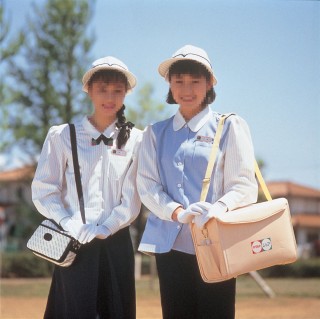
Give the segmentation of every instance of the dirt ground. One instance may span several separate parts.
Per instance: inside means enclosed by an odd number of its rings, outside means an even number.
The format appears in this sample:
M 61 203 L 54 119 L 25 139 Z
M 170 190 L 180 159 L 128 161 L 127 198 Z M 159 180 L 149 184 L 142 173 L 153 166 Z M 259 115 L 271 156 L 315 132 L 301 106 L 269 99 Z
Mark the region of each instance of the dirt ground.
M 236 309 L 236 319 L 320 319 L 320 299 L 312 298 L 285 298 L 279 297 L 271 299 L 258 297 L 260 298 L 238 298 Z M 42 318 L 46 300 L 45 298 L 23 298 L 3 297 L 1 300 L 1 306 L 0 315 L 1 319 L 38 319 Z M 161 319 L 161 311 L 159 297 L 138 298 L 137 303 L 137 319 Z

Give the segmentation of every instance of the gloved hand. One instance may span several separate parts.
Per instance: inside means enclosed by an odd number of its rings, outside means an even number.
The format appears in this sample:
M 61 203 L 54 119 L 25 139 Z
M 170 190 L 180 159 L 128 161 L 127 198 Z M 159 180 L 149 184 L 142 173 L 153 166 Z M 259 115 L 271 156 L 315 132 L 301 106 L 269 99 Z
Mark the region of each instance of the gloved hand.
M 203 208 L 198 205 L 198 203 L 194 203 L 190 205 L 184 210 L 180 211 L 177 215 L 177 220 L 181 223 L 190 223 L 194 220 L 195 216 L 198 216 L 202 214 L 204 210 Z
M 97 229 L 98 226 L 91 224 L 85 224 L 79 236 L 78 241 L 83 244 L 89 243 L 91 241 L 96 237 L 96 233 Z
M 218 201 L 213 204 L 206 203 L 206 205 L 203 204 L 203 202 L 199 202 L 199 206 L 203 208 L 204 212 L 202 215 L 196 216 L 195 215 L 194 222 L 198 228 L 203 229 L 205 224 L 212 218 L 214 217 L 218 217 L 222 215 L 227 212 L 228 208 L 227 207 L 224 203 Z
M 96 235 L 95 237 L 99 239 L 105 239 L 111 235 L 111 233 L 109 229 L 105 226 L 104 225 L 100 225 L 96 227 Z
M 78 241 L 83 244 L 88 243 L 94 239 L 94 238 L 103 239 L 104 239 L 111 235 L 111 233 L 107 227 L 103 225 L 99 225 L 87 224 L 86 227 L 84 227 L 79 237 Z
M 74 220 L 70 217 L 65 217 L 67 218 L 63 218 L 60 222 L 60 224 L 65 231 L 69 232 L 72 237 L 78 240 L 79 237 L 82 232 L 83 228 L 84 228 L 85 224 L 83 224 L 81 220 Z
M 98 226 L 96 226 L 92 224 L 85 224 L 80 220 L 74 220 L 70 217 L 68 217 L 61 220 L 60 224 L 63 229 L 70 233 L 70 235 L 81 243 L 83 244 L 87 243 L 91 241 L 96 237 L 98 229 Z
M 110 231 L 106 226 L 102 225 L 97 226 L 92 224 L 83 224 L 82 221 L 78 220 L 74 220 L 70 217 L 65 217 L 67 218 L 62 219 L 60 223 L 60 224 L 65 231 L 69 232 L 72 237 L 76 239 L 81 243 L 83 244 L 87 243 L 91 241 L 95 238 L 102 239 L 104 239 L 111 235 Z

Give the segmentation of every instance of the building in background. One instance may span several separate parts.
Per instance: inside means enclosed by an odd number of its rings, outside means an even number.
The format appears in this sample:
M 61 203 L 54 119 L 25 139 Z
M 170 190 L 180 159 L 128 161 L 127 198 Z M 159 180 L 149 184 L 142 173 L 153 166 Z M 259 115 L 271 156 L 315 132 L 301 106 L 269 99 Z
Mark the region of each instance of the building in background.
M 28 208 L 33 209 L 34 208 L 31 197 L 31 184 L 34 174 L 34 166 L 27 166 L 17 169 L 5 171 L 0 171 L 0 251 L 7 250 L 18 250 L 24 242 L 19 237 L 23 237 L 23 229 L 32 221 L 24 220 L 22 219 L 19 213 L 23 208 L 24 213 Z
M 300 257 L 308 257 L 313 255 L 320 256 L 320 190 L 297 184 L 290 182 L 271 182 L 267 183 L 270 193 L 273 198 L 285 197 L 288 201 L 292 218 L 292 222 L 298 246 L 298 252 Z

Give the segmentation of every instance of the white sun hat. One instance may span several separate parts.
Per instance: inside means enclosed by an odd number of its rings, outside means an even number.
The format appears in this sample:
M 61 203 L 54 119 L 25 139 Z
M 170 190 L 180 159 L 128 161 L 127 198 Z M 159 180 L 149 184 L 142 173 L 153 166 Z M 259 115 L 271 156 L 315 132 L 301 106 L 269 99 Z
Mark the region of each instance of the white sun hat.
M 93 74 L 101 70 L 115 70 L 120 72 L 124 74 L 127 79 L 129 86 L 128 91 L 131 91 L 135 86 L 137 82 L 136 78 L 133 73 L 128 70 L 128 68 L 123 62 L 116 58 L 111 56 L 106 57 L 95 60 L 92 64 L 92 67 L 85 73 L 82 79 L 83 87 L 83 91 L 87 92 L 88 94 L 88 83 Z
M 212 86 L 216 85 L 217 81 L 213 71 L 211 63 L 207 54 L 204 50 L 198 47 L 191 45 L 185 45 L 173 54 L 172 57 L 166 60 L 159 65 L 158 70 L 161 76 L 163 76 L 168 82 L 168 76 L 170 68 L 175 62 L 185 60 L 195 61 L 203 65 L 208 71 L 211 76 Z

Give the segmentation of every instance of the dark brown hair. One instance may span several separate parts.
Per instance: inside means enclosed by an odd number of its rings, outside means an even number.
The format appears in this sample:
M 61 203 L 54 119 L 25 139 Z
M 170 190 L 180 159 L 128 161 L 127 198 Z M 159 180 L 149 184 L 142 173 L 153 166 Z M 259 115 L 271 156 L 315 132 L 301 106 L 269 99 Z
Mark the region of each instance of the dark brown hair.
M 171 76 L 174 75 L 188 74 L 192 76 L 204 76 L 208 82 L 211 82 L 211 76 L 208 70 L 202 64 L 195 61 L 189 60 L 184 61 L 183 59 L 172 64 L 169 70 L 169 81 L 171 80 Z M 202 104 L 203 107 L 214 102 L 216 95 L 214 88 L 208 89 L 206 96 L 203 101 Z M 168 104 L 178 104 L 174 99 L 170 88 L 166 100 Z
M 118 120 L 116 124 L 116 126 L 120 129 L 119 132 L 117 139 L 117 148 L 120 149 L 121 149 L 122 146 L 125 145 L 128 140 L 129 139 L 131 130 L 134 126 L 133 122 L 127 121 L 126 122 L 126 118 L 124 114 L 125 106 L 124 104 L 118 112 L 117 111 L 117 116 Z
M 114 70 L 99 70 L 92 75 L 88 82 L 88 88 L 90 88 L 92 86 L 93 82 L 101 80 L 102 81 L 106 83 L 113 82 L 123 82 L 125 85 L 127 91 L 129 87 L 129 85 L 128 80 L 124 74 L 118 71 Z
M 119 150 L 123 146 L 124 146 L 130 137 L 131 130 L 134 126 L 134 124 L 126 120 L 124 113 L 125 109 L 125 105 L 123 105 L 116 115 L 118 120 L 116 125 L 119 130 L 116 143 Z M 92 76 L 88 82 L 88 88 L 90 88 L 93 82 L 100 80 L 106 83 L 113 82 L 121 82 L 125 83 L 127 91 L 129 85 L 126 76 L 122 73 L 115 70 L 100 70 L 92 75 Z

